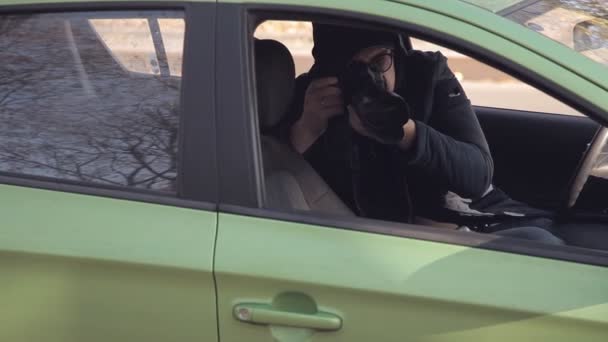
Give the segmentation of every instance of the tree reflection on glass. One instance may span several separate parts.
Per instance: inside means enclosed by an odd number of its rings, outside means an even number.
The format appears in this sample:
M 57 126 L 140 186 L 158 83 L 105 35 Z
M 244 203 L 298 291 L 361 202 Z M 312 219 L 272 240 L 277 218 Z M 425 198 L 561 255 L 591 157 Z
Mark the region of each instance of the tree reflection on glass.
M 112 57 L 117 53 L 129 53 L 129 48 L 135 46 L 134 52 L 141 54 L 142 45 L 134 44 L 133 40 L 143 36 L 137 32 L 111 31 L 117 41 L 124 40 L 125 51 L 110 51 L 90 24 L 86 13 L 65 14 L 44 14 L 25 16 L 6 16 L 0 20 L 0 102 L 0 172 L 14 173 L 174 192 L 177 169 L 177 155 L 180 79 L 172 76 L 130 72 Z M 149 45 L 142 55 L 156 58 L 155 45 Z M 129 12 L 123 12 L 122 17 L 134 16 Z M 180 13 L 169 13 L 175 18 Z M 124 31 L 129 27 L 122 25 Z

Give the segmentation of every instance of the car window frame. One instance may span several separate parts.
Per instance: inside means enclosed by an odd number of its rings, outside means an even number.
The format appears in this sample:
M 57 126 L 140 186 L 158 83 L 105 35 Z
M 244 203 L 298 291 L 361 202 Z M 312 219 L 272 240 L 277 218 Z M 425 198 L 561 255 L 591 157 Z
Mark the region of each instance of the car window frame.
M 528 70 L 489 51 L 481 51 L 470 43 L 411 24 L 367 14 L 313 7 L 285 5 L 219 3 L 217 21 L 229 23 L 217 31 L 217 84 L 218 165 L 220 188 L 219 212 L 275 220 L 305 224 L 333 229 L 343 229 L 404 238 L 408 238 L 480 248 L 501 252 L 513 253 L 600 266 L 608 266 L 608 252 L 569 246 L 553 246 L 525 240 L 497 239 L 493 235 L 467 234 L 438 228 L 355 217 L 345 217 L 315 214 L 311 215 L 306 212 L 282 212 L 263 208 L 264 188 L 253 64 L 253 33 L 257 25 L 264 20 L 292 20 L 331 19 L 338 18 L 399 28 L 456 50 L 465 52 L 487 64 L 517 77 L 538 88 L 545 87 L 552 96 L 567 99 L 568 104 L 579 110 L 594 111 L 596 119 L 608 116 L 605 111 L 569 92 L 536 75 L 527 75 Z
M 210 210 L 216 210 L 218 198 L 216 155 L 214 59 L 213 48 L 215 41 L 215 2 L 192 3 L 188 2 L 129 2 L 120 1 L 116 2 L 87 2 L 4 5 L 0 6 L 0 15 L 22 15 L 42 13 L 100 12 L 96 18 L 101 18 L 104 11 L 157 11 L 174 10 L 182 12 L 185 23 L 185 31 L 183 51 L 182 74 L 179 97 L 180 105 L 178 144 L 177 190 L 174 194 L 125 186 L 117 186 L 4 172 L 0 172 L 0 183 L 10 185 L 56 191 L 74 193 L 191 208 Z

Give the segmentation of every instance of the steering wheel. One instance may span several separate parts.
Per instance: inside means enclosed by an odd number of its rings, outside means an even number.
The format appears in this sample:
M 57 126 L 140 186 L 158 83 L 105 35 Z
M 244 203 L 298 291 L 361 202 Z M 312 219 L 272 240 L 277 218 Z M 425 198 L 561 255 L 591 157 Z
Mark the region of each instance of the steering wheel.
M 575 176 L 569 190 L 569 196 L 567 206 L 568 209 L 572 208 L 575 204 L 589 177 L 596 166 L 599 158 L 608 140 L 608 128 L 602 126 L 596 133 L 590 143 L 580 163 Z

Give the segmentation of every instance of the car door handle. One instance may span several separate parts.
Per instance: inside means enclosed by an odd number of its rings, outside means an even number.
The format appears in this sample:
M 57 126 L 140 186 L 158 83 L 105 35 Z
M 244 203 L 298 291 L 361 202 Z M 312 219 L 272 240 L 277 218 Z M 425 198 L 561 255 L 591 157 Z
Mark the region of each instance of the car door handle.
M 333 314 L 322 312 L 312 313 L 314 314 L 292 312 L 276 309 L 269 305 L 261 304 L 237 304 L 234 308 L 234 314 L 237 319 L 242 322 L 257 324 L 287 326 L 292 327 L 312 329 L 322 331 L 335 331 L 340 329 L 342 325 L 342 319 L 338 316 Z

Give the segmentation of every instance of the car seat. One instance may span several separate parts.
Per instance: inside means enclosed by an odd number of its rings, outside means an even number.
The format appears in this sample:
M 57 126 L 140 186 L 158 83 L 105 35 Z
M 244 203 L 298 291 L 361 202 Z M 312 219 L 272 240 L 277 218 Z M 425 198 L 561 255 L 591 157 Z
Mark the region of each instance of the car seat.
M 262 151 L 265 188 L 265 199 L 264 204 L 266 208 L 281 210 L 297 210 L 312 211 L 333 214 L 353 216 L 353 213 L 301 155 L 286 144 L 269 135 L 262 134 L 260 138 Z M 277 125 L 288 110 L 292 100 L 295 84 L 295 68 L 293 59 L 288 49 L 282 44 L 273 40 L 263 40 L 255 39 L 255 65 L 259 126 L 263 132 Z

